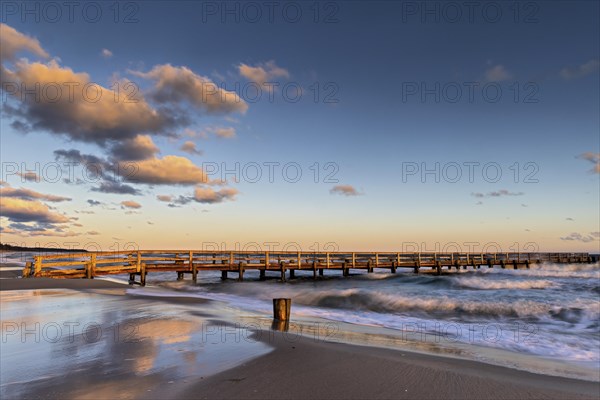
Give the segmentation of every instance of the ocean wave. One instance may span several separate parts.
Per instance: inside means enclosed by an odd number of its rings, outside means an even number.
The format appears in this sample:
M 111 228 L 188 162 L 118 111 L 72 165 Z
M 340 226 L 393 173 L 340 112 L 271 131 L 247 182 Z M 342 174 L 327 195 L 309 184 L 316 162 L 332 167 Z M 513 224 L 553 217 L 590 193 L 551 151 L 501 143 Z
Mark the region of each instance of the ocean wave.
M 507 279 L 503 280 L 493 280 L 489 278 L 472 276 L 467 277 L 465 276 L 454 280 L 456 286 L 473 289 L 491 290 L 508 289 L 542 289 L 561 286 L 557 283 L 546 279 L 522 280 Z

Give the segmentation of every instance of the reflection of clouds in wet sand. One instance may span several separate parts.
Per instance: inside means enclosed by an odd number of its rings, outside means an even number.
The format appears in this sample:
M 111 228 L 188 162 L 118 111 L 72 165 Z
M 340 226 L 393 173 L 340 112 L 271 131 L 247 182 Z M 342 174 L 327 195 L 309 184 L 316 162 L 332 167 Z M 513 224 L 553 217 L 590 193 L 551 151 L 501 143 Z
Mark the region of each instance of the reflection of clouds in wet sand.
M 28 335 L 23 342 L 20 332 L 7 336 L 7 340 L 0 343 L 2 350 L 0 382 L 0 398 L 42 397 L 51 391 L 61 397 L 86 399 L 155 397 L 163 392 L 173 395 L 186 381 L 216 373 L 268 352 L 270 348 L 262 343 L 239 340 L 221 341 L 206 341 L 202 329 L 210 322 L 197 315 L 198 304 L 175 304 L 167 302 L 140 300 L 110 292 L 101 293 L 81 292 L 73 290 L 30 290 L 26 291 L 0 291 L 1 319 L 3 323 L 10 322 L 19 328 L 23 322 L 28 328 L 38 322 L 42 330 L 45 325 L 56 324 L 64 328 L 66 322 L 75 324 L 75 336 L 69 336 L 65 330 L 60 340 L 35 340 L 34 335 Z M 92 330 L 87 337 L 81 330 L 89 322 L 101 327 L 102 334 L 96 338 Z M 202 311 L 210 312 L 212 306 L 203 304 Z M 248 337 L 250 333 L 244 332 L 237 337 Z

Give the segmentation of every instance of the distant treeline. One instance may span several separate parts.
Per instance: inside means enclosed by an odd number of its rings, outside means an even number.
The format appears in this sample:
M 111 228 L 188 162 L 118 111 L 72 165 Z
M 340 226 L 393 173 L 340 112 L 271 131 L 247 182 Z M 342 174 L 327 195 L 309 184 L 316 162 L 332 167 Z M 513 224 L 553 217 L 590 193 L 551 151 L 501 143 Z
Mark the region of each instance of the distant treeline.
M 87 252 L 87 250 L 81 249 L 64 249 L 60 248 L 38 247 L 31 247 L 15 246 L 8 244 L 4 244 L 0 243 L 0 251 L 20 251 L 43 252 L 76 252 L 78 253 L 83 252 Z

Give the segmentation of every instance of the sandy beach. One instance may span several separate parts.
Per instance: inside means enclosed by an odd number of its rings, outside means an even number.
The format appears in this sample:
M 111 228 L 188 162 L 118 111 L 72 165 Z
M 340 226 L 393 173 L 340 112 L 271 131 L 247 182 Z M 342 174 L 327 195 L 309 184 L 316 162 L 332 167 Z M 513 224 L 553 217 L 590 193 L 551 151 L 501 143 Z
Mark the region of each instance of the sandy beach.
M 358 345 L 270 330 L 266 322 L 244 326 L 237 323 L 244 315 L 234 316 L 218 302 L 180 296 L 160 288 L 149 289 L 163 292 L 160 297 L 139 296 L 125 284 L 97 279 L 91 280 L 21 279 L 15 277 L 0 279 L 0 295 L 2 307 L 2 382 L 0 388 L 3 398 L 57 398 L 98 399 L 120 398 L 135 399 L 149 398 L 224 399 L 393 399 L 452 399 L 456 398 L 523 399 L 596 399 L 600 390 L 600 383 L 542 375 L 473 361 L 401 350 Z M 69 336 L 65 333 L 65 326 L 75 326 Z M 62 327 L 61 335 L 57 334 L 57 326 Z

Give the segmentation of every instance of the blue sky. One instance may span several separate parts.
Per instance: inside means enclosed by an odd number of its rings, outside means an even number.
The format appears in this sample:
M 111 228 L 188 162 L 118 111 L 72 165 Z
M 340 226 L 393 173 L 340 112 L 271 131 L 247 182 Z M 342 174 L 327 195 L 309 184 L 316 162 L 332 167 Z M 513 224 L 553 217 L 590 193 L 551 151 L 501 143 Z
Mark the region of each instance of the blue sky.
M 65 9 L 56 23 L 51 13 L 28 3 L 32 13 L 23 15 L 24 3 L 2 9 L 3 45 L 2 66 L 8 71 L 3 78 L 1 136 L 3 194 L 2 241 L 29 244 L 97 243 L 103 249 L 131 242 L 140 247 L 200 248 L 209 242 L 242 247 L 251 243 L 297 243 L 304 249 L 333 243 L 339 249 L 407 250 L 417 242 L 426 251 L 452 243 L 478 243 L 475 252 L 495 241 L 506 251 L 521 249 L 598 251 L 600 235 L 598 155 L 600 151 L 599 92 L 599 6 L 597 2 L 519 2 L 517 17 L 513 2 L 475 2 L 471 21 L 466 8 L 458 3 L 464 18 L 454 23 L 445 2 L 427 2 L 430 14 L 421 14 L 423 2 L 320 2 L 317 23 L 314 2 L 277 2 L 272 22 L 267 7 L 258 3 L 262 18 L 257 22 L 250 21 L 254 14 L 242 2 L 152 2 L 120 3 L 117 24 L 111 2 L 94 3 L 103 13 L 94 24 L 76 8 L 71 22 Z M 34 85 L 43 75 L 32 76 L 36 63 L 54 66 L 43 82 L 65 83 L 61 71 L 85 73 L 111 97 L 110 88 L 131 81 L 146 108 L 174 121 L 147 122 L 138 108 L 127 109 L 123 103 L 104 105 L 87 103 L 78 108 L 61 97 L 59 107 L 43 97 L 37 104 L 10 84 Z M 98 158 L 108 177 L 69 184 L 48 176 L 55 163 L 69 162 L 56 154 L 72 149 Z M 238 102 L 222 101 L 211 109 L 192 82 L 218 86 L 241 97 Z M 184 178 L 217 166 L 234 170 L 237 162 L 241 168 L 219 183 L 220 174 L 209 175 L 210 183 Z M 135 165 L 139 174 L 132 183 L 108 169 L 117 164 Z M 116 181 L 131 188 L 129 193 L 98 191 L 102 182 Z M 142 140 L 145 153 L 132 158 L 134 140 Z M 40 174 L 42 179 L 23 180 L 24 168 Z M 420 174 L 421 168 L 437 168 L 441 177 Z M 279 84 L 270 100 L 264 81 Z M 101 114 L 98 130 L 84 128 Z M 262 178 L 252 183 L 256 164 L 261 166 Z M 42 194 L 60 195 L 71 200 L 51 201 Z M 251 100 L 256 87 L 262 91 L 261 101 Z M 273 163 L 275 175 L 270 183 L 267 163 Z M 303 10 L 298 22 L 289 22 L 297 9 Z M 303 173 L 297 182 L 291 182 L 297 168 Z M 415 164 L 419 172 L 402 177 Z M 30 125 L 25 132 L 15 120 Z M 463 177 L 454 179 L 457 164 Z M 503 14 L 493 23 L 495 9 Z M 468 164 L 475 168 L 470 182 Z M 303 90 L 295 103 L 296 87 Z M 233 11 L 222 17 L 224 6 Z M 491 101 L 499 89 L 502 97 Z M 287 163 L 289 176 L 281 174 Z M 493 179 L 498 168 L 503 177 Z M 111 113 L 122 116 L 112 122 Z

